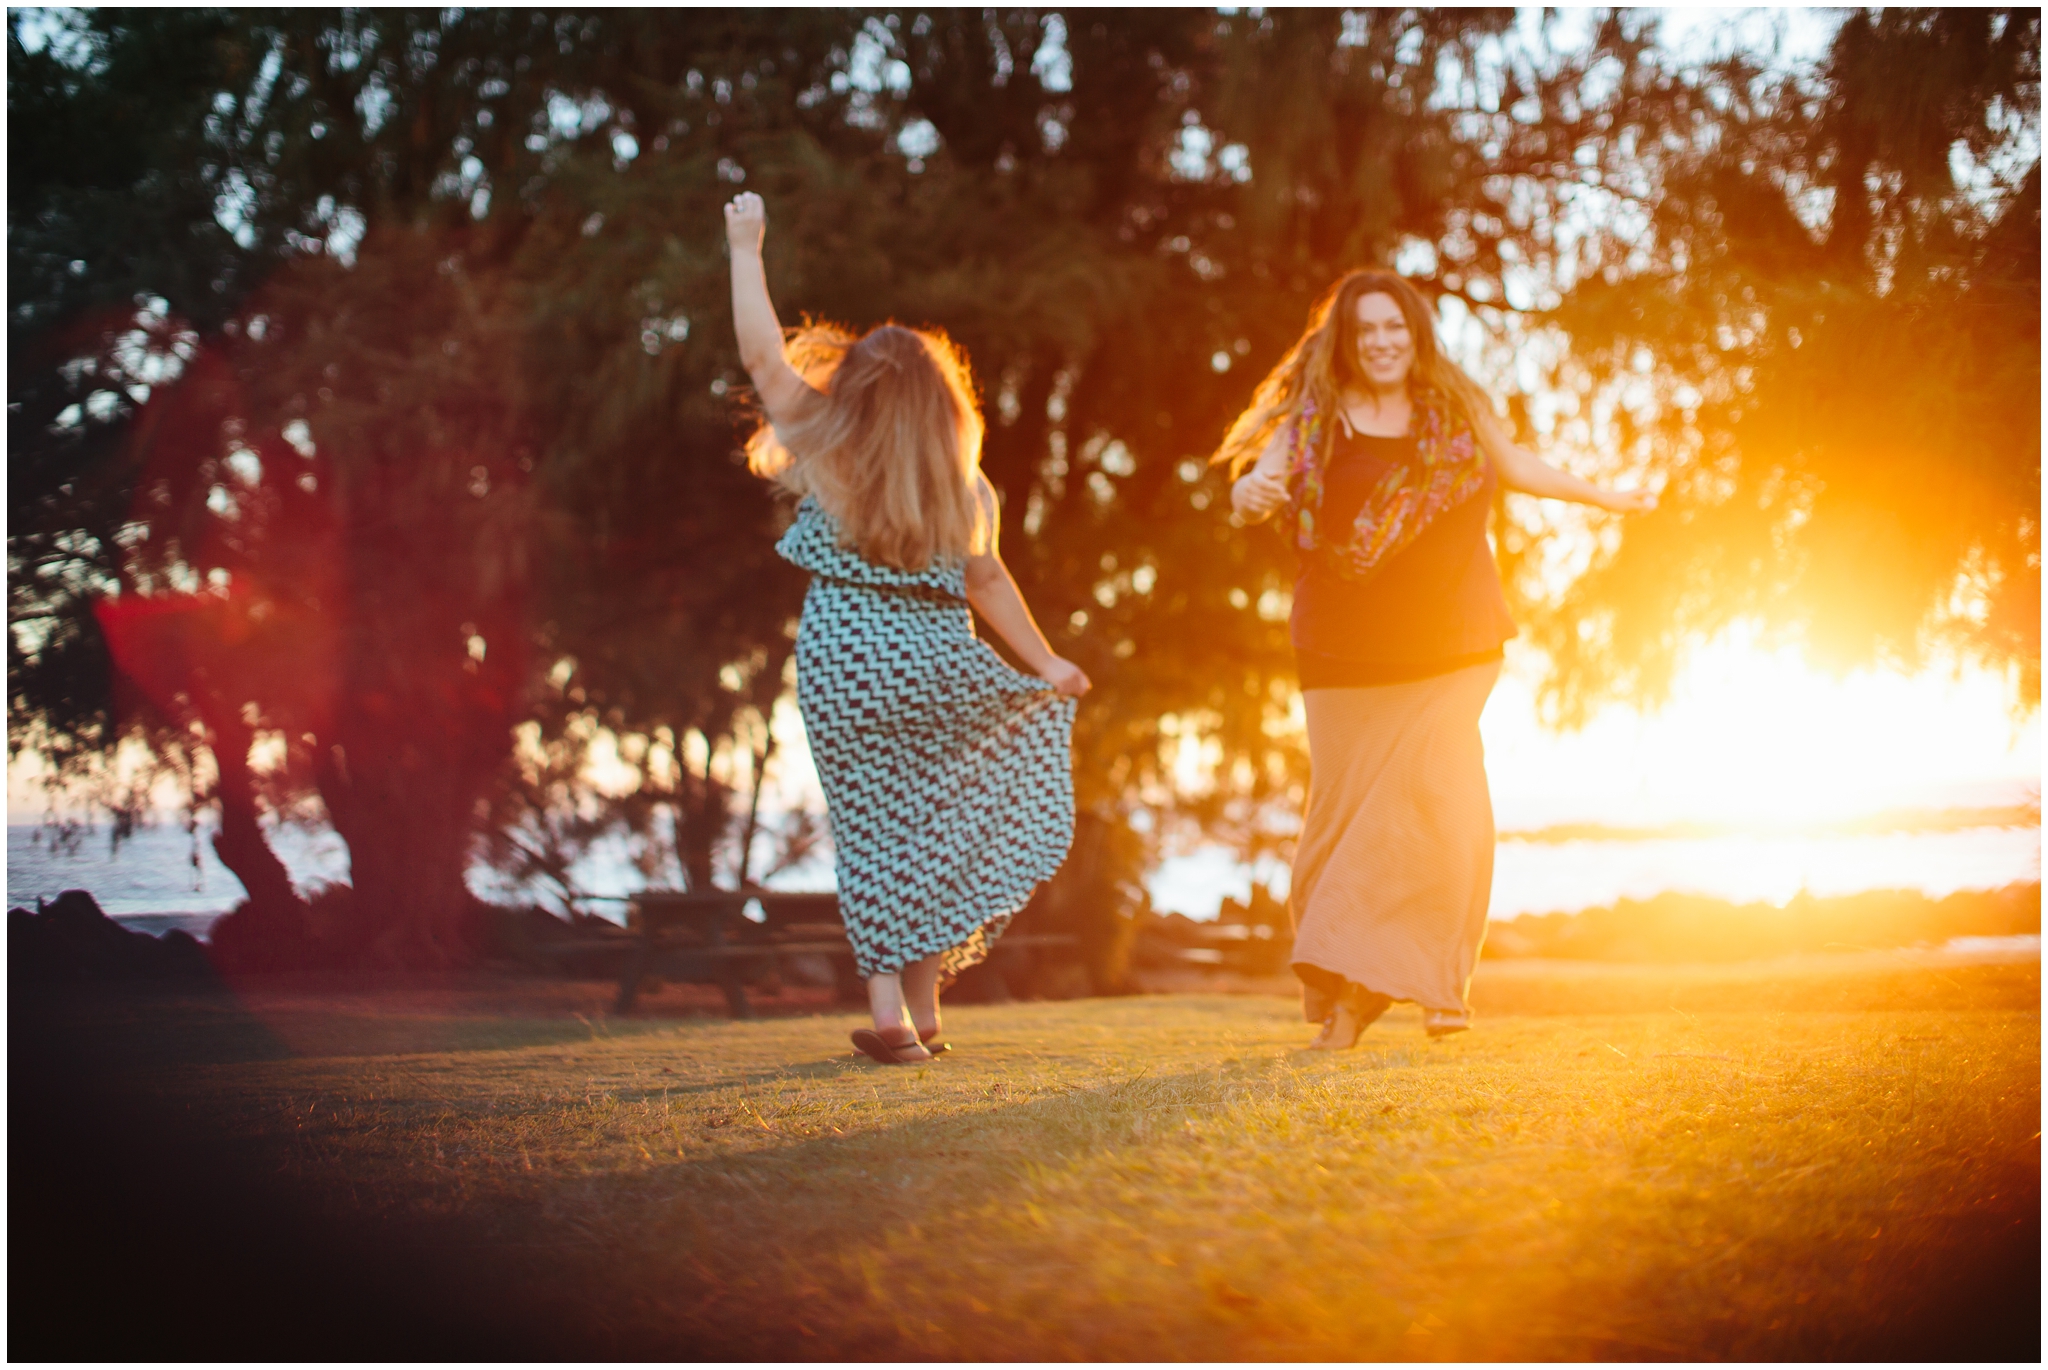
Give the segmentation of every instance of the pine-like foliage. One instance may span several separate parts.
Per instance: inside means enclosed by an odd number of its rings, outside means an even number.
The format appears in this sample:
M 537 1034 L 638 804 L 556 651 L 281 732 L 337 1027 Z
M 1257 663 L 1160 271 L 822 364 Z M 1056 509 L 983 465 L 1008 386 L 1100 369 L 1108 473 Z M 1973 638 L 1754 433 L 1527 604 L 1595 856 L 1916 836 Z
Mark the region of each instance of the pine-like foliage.
M 1951 651 L 2016 671 L 2024 702 L 2038 698 L 2039 22 L 2031 11 L 1895 11 L 1846 17 L 1818 67 L 1675 51 L 1643 13 L 1534 21 L 1503 11 L 213 11 L 10 15 L 10 742 L 112 786 L 112 749 L 133 736 L 223 816 L 222 854 L 299 941 L 354 958 L 428 964 L 466 956 L 461 872 L 480 833 L 507 870 L 561 880 L 575 851 L 618 824 L 638 833 L 651 873 L 699 885 L 762 876 L 749 801 L 774 750 L 803 580 L 770 551 L 784 512 L 735 451 L 743 384 L 730 335 L 718 203 L 743 184 L 769 201 L 769 274 L 784 314 L 942 326 L 967 348 L 982 385 L 1007 556 L 1055 644 L 1097 680 L 1076 735 L 1085 838 L 1043 915 L 1100 932 L 1176 824 L 1278 845 L 1306 778 L 1285 630 L 1292 562 L 1279 537 L 1229 528 L 1208 453 L 1327 282 L 1351 266 L 1393 262 L 1438 297 L 1451 342 L 1527 436 L 1591 473 L 1662 483 L 1664 508 L 1629 527 L 1508 500 L 1494 526 L 1520 618 L 1551 661 L 1550 704 L 1567 721 L 1611 697 L 1654 704 L 1690 643 L 1748 622 L 1842 665 Z M 318 802 L 350 843 L 358 899 L 338 926 L 311 926 L 262 842 L 258 813 Z

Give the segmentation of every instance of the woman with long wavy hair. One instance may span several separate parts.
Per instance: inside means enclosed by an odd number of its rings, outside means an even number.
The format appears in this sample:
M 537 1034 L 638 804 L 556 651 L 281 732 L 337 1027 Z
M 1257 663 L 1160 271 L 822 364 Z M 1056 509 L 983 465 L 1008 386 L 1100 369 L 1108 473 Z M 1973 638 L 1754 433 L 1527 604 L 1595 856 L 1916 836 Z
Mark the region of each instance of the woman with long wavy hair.
M 1554 468 L 1514 442 L 1485 394 L 1439 347 L 1429 307 L 1411 284 L 1391 272 L 1359 269 L 1340 278 L 1314 306 L 1306 330 L 1259 387 L 1212 459 L 1231 469 L 1233 521 L 1250 524 L 1284 511 L 1284 529 L 1300 555 L 1290 624 L 1310 735 L 1311 783 L 1289 899 L 1306 1018 L 1323 1024 L 1314 1048 L 1345 1049 L 1396 1000 L 1418 1003 L 1433 1038 L 1468 1027 L 1467 987 L 1486 927 L 1495 833 L 1477 721 L 1500 670 L 1503 644 L 1515 634 L 1486 535 L 1487 513 L 1497 487 L 1630 513 L 1655 507 L 1648 491 L 1609 491 Z
M 983 427 L 966 359 L 941 333 L 886 324 L 860 335 L 819 323 L 783 333 L 769 295 L 761 254 L 767 216 L 760 196 L 744 192 L 725 207 L 737 343 L 763 412 L 747 446 L 750 466 L 800 501 L 778 553 L 813 574 L 797 634 L 798 701 L 827 801 L 842 918 L 869 995 L 874 1027 L 853 1032 L 854 1046 L 885 1065 L 927 1061 L 942 1051 L 938 1000 L 942 979 L 983 959 L 1012 916 L 1063 860 L 1073 835 L 1071 735 L 1076 699 L 1091 687 L 1085 672 L 1052 652 L 997 552 L 997 496 L 979 467 Z M 971 605 L 1035 674 L 1016 672 L 975 635 Z

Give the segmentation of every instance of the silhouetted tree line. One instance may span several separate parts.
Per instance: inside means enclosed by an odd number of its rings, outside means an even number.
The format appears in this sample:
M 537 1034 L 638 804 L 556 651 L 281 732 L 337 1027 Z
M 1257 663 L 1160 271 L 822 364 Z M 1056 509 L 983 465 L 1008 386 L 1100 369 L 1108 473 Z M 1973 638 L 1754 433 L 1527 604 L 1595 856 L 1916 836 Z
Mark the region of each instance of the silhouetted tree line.
M 115 763 L 124 742 L 220 814 L 219 850 L 265 918 L 350 960 L 439 965 L 468 955 L 462 870 L 479 840 L 503 869 L 568 890 L 568 861 L 613 823 L 639 832 L 651 868 L 695 886 L 760 878 L 816 841 L 815 823 L 758 811 L 803 583 L 771 550 L 782 511 L 740 465 L 718 204 L 741 184 L 768 198 L 771 276 L 785 313 L 943 325 L 974 358 L 991 419 L 984 465 L 1002 494 L 1006 553 L 1060 648 L 1098 681 L 1076 733 L 1083 855 L 1048 899 L 1078 924 L 1136 908 L 1139 876 L 1175 823 L 1271 845 L 1304 780 L 1285 629 L 1291 562 L 1278 537 L 1229 530 L 1204 456 L 1324 285 L 1346 266 L 1393 261 L 1441 299 L 1448 327 L 1518 423 L 1665 484 L 1664 508 L 1619 533 L 1568 542 L 1534 505 L 1498 509 L 1495 530 L 1522 618 L 1553 661 L 1550 703 L 1567 720 L 1611 696 L 1655 700 L 1688 641 L 1747 620 L 1850 664 L 1947 648 L 2019 673 L 2027 703 L 2038 698 L 2039 16 L 2031 10 L 1857 11 L 1813 71 L 1686 58 L 1655 43 L 1654 16 L 1616 12 L 1571 42 L 1502 11 L 458 11 L 109 10 L 9 17 L 9 739 L 122 808 L 156 772 Z M 263 839 L 263 812 L 326 814 L 349 845 L 354 895 L 309 914 Z

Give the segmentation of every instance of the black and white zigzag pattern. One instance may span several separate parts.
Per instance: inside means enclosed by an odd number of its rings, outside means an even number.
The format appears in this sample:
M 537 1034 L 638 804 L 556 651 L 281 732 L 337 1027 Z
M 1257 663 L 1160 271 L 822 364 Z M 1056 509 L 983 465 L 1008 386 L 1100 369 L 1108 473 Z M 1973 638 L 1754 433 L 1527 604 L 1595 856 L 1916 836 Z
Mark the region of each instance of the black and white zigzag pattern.
M 836 523 L 808 498 L 777 552 L 815 575 L 803 609 L 797 647 L 799 703 L 826 796 L 837 865 L 840 908 L 862 975 L 895 971 L 923 957 L 943 953 L 949 975 L 983 959 L 1010 919 L 1063 860 L 1072 839 L 1071 734 L 1075 705 L 1041 680 L 1015 671 L 975 636 L 961 562 L 942 562 L 916 574 L 876 565 L 839 544 Z

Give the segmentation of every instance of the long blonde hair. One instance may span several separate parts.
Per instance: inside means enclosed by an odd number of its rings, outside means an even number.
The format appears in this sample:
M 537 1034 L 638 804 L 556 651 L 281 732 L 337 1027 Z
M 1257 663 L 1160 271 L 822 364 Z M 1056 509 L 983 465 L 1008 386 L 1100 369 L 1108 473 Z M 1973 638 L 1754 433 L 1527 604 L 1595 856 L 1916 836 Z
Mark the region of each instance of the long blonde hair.
M 1328 288 L 1312 307 L 1306 329 L 1259 386 L 1210 459 L 1212 464 L 1227 463 L 1233 479 L 1256 462 L 1276 431 L 1299 415 L 1310 402 L 1323 415 L 1335 414 L 1345 388 L 1364 384 L 1357 357 L 1357 301 L 1368 294 L 1384 294 L 1392 298 L 1404 316 L 1416 352 L 1408 379 L 1411 395 L 1420 387 L 1438 390 L 1459 417 L 1469 424 L 1479 412 L 1491 412 L 1491 401 L 1457 364 L 1443 354 L 1436 337 L 1432 312 L 1415 287 L 1394 272 L 1376 269 L 1350 271 Z
M 746 444 L 749 468 L 796 494 L 814 496 L 840 523 L 843 541 L 870 561 L 906 570 L 923 570 L 936 558 L 960 558 L 988 550 L 994 511 L 984 507 L 977 478 L 984 427 L 967 358 L 942 332 L 884 323 L 858 339 L 842 326 L 809 321 L 786 334 L 785 357 L 821 396 L 778 430 L 763 417 Z

